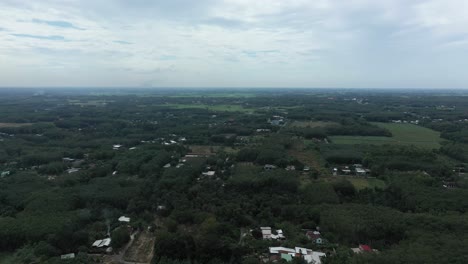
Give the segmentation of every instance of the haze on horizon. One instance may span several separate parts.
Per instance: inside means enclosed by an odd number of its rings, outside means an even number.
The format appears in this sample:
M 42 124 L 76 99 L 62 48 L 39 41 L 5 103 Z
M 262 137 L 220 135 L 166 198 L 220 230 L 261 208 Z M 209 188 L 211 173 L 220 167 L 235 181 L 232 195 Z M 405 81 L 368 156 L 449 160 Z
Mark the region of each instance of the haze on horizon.
M 131 1 L 111 0 L 50 0 L 34 1 L 0 0 L 0 87 L 81 87 L 85 86 L 100 87 L 344 87 L 367 88 L 468 88 L 468 76 L 466 72 L 468 57 L 468 0 L 314 0 L 255 0 L 173 0 L 161 1 L 139 0 Z

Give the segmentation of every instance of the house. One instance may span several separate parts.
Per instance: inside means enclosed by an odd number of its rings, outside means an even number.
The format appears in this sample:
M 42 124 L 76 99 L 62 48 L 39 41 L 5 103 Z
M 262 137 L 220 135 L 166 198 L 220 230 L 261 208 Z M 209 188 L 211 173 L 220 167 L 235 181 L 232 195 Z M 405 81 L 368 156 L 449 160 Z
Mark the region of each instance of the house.
M 68 175 L 69 174 L 78 172 L 80 169 L 78 168 L 71 168 L 67 170 Z
M 289 262 L 294 258 L 300 258 L 304 259 L 307 263 L 312 264 L 321 264 L 321 258 L 327 255 L 322 252 L 315 252 L 310 249 L 298 247 L 293 248 L 279 247 L 270 247 L 269 249 L 270 257 L 270 261 L 280 261 L 278 260 L 283 259 Z
M 307 231 L 306 234 L 307 237 L 315 243 L 318 244 L 323 244 L 324 241 L 323 240 L 319 231 Z
M 264 240 L 267 239 L 271 239 L 271 227 L 260 227 L 262 235 L 262 237 Z
M 122 216 L 118 218 L 119 223 L 120 222 L 129 223 L 130 222 L 130 218 L 128 217 Z
M 291 171 L 297 170 L 296 169 L 294 165 L 290 165 L 286 167 L 286 170 Z
M 377 250 L 373 250 L 369 245 L 361 244 L 357 247 L 359 248 L 351 248 L 351 250 L 355 253 L 373 252 Z
M 162 167 L 166 168 L 170 168 L 171 166 L 171 164 L 169 163 L 166 164 Z
M 273 170 L 277 168 L 277 166 L 268 164 L 267 164 L 265 165 L 264 166 L 264 170 Z
M 107 238 L 100 240 L 96 240 L 92 245 L 92 247 L 102 248 L 105 247 L 109 247 L 111 243 L 111 238 Z
M 61 254 L 61 258 L 62 260 L 67 259 L 74 259 L 75 257 L 75 253 L 71 253 L 62 255 Z
M 264 240 L 269 239 L 281 240 L 286 238 L 284 235 L 283 231 L 281 229 L 275 230 L 274 234 L 271 227 L 260 227 L 262 235 L 262 237 Z
M 113 150 L 119 150 L 123 145 L 118 144 L 114 144 L 113 146 Z
M 62 161 L 65 162 L 74 162 L 75 160 L 75 159 L 67 157 L 62 158 Z
M 356 175 L 360 176 L 364 176 L 367 175 L 367 171 L 364 169 L 360 167 L 356 167 L 355 169 L 356 173 Z
M 202 172 L 202 175 L 205 176 L 211 177 L 215 175 L 217 173 L 214 171 L 210 171 L 206 172 Z
M 0 173 L 0 177 L 5 177 L 10 175 L 10 171 L 4 171 Z

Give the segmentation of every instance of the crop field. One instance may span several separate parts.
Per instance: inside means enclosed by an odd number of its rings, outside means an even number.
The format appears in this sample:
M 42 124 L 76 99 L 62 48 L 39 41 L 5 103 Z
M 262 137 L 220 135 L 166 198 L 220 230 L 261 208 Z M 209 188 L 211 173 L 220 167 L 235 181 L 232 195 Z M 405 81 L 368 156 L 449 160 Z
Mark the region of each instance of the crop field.
M 376 145 L 391 144 L 400 144 L 405 145 L 410 144 L 431 149 L 439 147 L 442 140 L 440 137 L 440 133 L 424 127 L 412 124 L 379 123 L 374 123 L 374 124 L 387 129 L 392 133 L 393 137 L 367 136 L 330 136 L 331 139 L 334 144 L 372 144 Z
M 217 105 L 197 104 L 166 104 L 163 106 L 180 109 L 204 109 L 213 111 L 228 112 L 236 112 L 253 113 L 255 109 L 251 108 L 244 108 L 243 106 L 239 105 Z

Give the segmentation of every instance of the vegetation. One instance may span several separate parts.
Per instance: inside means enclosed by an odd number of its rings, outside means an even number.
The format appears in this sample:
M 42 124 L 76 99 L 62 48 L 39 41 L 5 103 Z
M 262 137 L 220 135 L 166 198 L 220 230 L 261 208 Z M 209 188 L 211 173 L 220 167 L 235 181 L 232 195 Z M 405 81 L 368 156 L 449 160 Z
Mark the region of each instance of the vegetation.
M 355 90 L 260 90 L 238 91 L 150 90 L 47 90 L 39 95 L 30 89 L 3 90 L 0 95 L 0 263 L 102 263 L 108 258 L 118 257 L 117 252 L 128 259 L 152 259 L 152 263 L 261 263 L 271 246 L 304 247 L 326 253 L 323 263 L 463 263 L 468 252 L 468 194 L 467 165 L 468 97 L 445 93 L 441 96 L 408 91 L 374 92 Z M 263 225 L 283 230 L 286 240 L 262 240 L 260 230 Z M 315 245 L 304 233 L 318 227 L 325 242 Z M 365 243 L 380 252 L 355 254 L 349 249 Z M 92 243 L 106 238 L 111 238 L 112 253 Z M 62 261 L 59 256 L 75 252 L 75 259 Z M 118 221 L 121 216 L 131 218 L 130 222 Z

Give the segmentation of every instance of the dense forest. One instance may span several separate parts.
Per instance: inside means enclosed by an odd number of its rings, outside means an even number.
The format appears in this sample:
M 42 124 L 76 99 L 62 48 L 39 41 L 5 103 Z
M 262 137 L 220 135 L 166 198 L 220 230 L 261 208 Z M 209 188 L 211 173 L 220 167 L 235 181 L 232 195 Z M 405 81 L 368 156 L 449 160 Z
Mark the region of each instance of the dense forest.
M 168 264 L 203 263 L 312 263 L 296 255 L 292 260 L 281 254 L 278 260 L 270 248 L 305 248 L 324 254 L 320 259 L 321 263 L 467 263 L 468 246 L 468 94 L 455 91 L 403 91 L 274 89 L 242 90 L 182 90 L 0 89 L 0 263 L 127 263 L 131 262 Z M 263 226 L 284 233 L 283 239 L 265 239 Z M 103 246 L 105 238 L 111 243 Z

